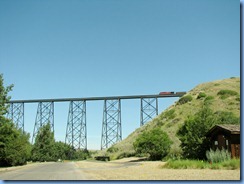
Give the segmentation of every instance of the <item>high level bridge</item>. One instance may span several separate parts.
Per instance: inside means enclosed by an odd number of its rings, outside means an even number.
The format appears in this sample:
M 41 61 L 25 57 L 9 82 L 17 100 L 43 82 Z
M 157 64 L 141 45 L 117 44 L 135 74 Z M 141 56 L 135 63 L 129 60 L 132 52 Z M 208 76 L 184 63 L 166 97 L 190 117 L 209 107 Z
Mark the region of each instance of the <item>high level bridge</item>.
M 89 101 L 104 101 L 101 142 L 101 149 L 107 148 L 117 142 L 122 140 L 121 117 L 121 100 L 135 99 L 139 99 L 141 103 L 140 112 L 140 125 L 142 126 L 151 119 L 158 114 L 158 98 L 181 97 L 186 93 L 184 92 L 161 92 L 160 94 L 152 95 L 144 95 L 122 96 L 99 97 L 77 98 L 44 99 L 26 100 L 10 100 L 10 107 L 7 116 L 10 119 L 15 123 L 18 128 L 24 129 L 24 105 L 27 103 L 38 103 L 38 104 L 35 122 L 32 140 L 33 143 L 37 134 L 37 133 L 42 126 L 48 123 L 50 123 L 52 131 L 54 131 L 54 103 L 63 102 L 70 102 L 69 108 L 67 125 L 66 130 L 65 142 L 75 148 L 82 149 L 87 149 L 87 139 L 86 116 L 86 103 Z

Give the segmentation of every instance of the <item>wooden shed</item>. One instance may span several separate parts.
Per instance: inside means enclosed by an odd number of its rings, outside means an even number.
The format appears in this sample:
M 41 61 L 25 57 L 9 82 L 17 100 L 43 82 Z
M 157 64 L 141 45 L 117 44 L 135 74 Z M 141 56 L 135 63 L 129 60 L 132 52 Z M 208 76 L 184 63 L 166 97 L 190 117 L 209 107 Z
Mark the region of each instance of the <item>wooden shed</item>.
M 230 153 L 231 151 L 231 155 L 232 159 L 234 157 L 239 158 L 240 156 L 240 125 L 225 124 L 223 125 L 216 125 L 209 130 L 207 134 L 207 137 L 209 137 L 211 142 L 211 147 L 213 150 L 220 149 L 227 149 Z

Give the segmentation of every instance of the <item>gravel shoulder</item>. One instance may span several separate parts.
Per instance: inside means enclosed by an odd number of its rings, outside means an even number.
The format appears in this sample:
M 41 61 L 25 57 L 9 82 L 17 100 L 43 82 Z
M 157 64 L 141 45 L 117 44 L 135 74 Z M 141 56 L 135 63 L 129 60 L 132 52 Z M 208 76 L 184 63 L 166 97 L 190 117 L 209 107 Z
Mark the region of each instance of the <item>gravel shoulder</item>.
M 77 167 L 85 173 L 89 175 L 96 180 L 240 180 L 240 170 L 222 170 L 200 169 L 161 169 L 162 165 L 166 162 L 158 161 L 142 161 L 138 160 L 139 158 L 134 157 L 132 158 L 127 158 L 108 162 L 94 161 L 84 161 L 76 162 Z

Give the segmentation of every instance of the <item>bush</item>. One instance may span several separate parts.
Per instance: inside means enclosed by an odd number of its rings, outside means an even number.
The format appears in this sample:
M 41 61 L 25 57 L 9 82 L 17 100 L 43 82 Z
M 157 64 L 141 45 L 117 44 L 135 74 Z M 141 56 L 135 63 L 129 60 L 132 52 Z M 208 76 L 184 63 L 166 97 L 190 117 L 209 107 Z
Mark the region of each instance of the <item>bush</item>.
M 232 159 L 231 158 L 231 154 L 227 151 L 229 150 L 221 149 L 223 150 L 219 150 L 218 147 L 216 151 L 214 151 L 211 149 L 209 149 L 211 150 L 206 152 L 206 156 L 209 162 L 213 163 L 217 163 L 222 162 L 228 160 Z
M 235 96 L 239 94 L 235 91 L 231 90 L 221 90 L 216 94 L 219 95 L 221 99 L 225 99 L 231 96 Z
M 197 98 L 197 99 L 201 99 L 206 97 L 208 95 L 204 94 L 206 93 L 200 92 Z
M 186 103 L 192 101 L 192 99 L 193 99 L 191 95 L 189 95 L 181 97 L 177 103 L 179 105 L 185 104 Z
M 27 163 L 27 161 L 30 157 L 31 146 L 29 142 L 29 134 L 26 133 L 19 129 L 17 129 L 13 123 L 6 119 L 4 121 L 0 121 L 0 165 L 3 166 L 12 166 L 23 165 Z
M 206 134 L 213 125 L 216 124 L 216 119 L 212 110 L 207 107 L 205 107 L 202 109 L 194 115 L 189 117 L 180 128 L 177 133 L 177 135 L 179 138 L 181 142 L 181 147 L 183 152 L 183 156 L 186 158 L 193 159 L 205 159 L 205 154 L 207 149 L 208 151 L 209 147 L 209 141 L 205 136 Z
M 135 141 L 133 145 L 135 150 L 137 154 L 150 154 L 149 159 L 154 160 L 160 160 L 166 156 L 169 152 L 172 142 L 169 138 L 167 134 L 159 128 L 156 128 L 150 131 L 144 132 L 140 135 L 138 137 Z

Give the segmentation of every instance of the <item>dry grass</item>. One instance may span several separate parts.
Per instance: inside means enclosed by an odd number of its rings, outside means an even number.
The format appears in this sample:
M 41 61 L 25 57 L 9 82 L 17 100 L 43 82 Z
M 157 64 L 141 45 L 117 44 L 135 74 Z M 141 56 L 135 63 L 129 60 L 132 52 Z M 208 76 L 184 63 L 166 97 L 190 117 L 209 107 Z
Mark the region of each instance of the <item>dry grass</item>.
M 139 158 L 126 158 L 124 159 L 108 162 L 98 162 L 86 161 L 76 162 L 77 166 L 84 172 L 88 175 L 95 180 L 240 180 L 240 170 L 221 170 L 199 169 L 162 169 L 162 166 L 166 163 L 159 161 L 149 161 L 129 162 Z M 133 165 L 129 164 L 133 163 Z

